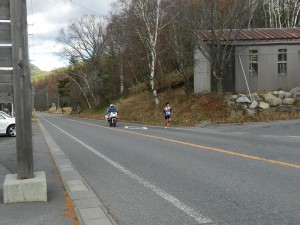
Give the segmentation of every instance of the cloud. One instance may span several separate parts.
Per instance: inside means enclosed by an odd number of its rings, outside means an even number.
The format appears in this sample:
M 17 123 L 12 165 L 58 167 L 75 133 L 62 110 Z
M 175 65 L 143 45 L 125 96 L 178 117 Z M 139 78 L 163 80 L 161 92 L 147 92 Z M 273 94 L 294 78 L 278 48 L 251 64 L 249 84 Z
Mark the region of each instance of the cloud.
M 98 15 L 108 15 L 110 10 L 110 6 L 114 0 L 87 0 L 83 1 L 75 0 L 32 0 L 27 2 L 29 43 L 29 53 L 31 62 L 41 69 L 47 71 L 66 65 L 58 58 L 57 53 L 61 47 L 55 41 L 61 28 L 67 28 L 68 22 L 72 19 L 81 17 L 85 15 L 93 14 L 94 11 Z

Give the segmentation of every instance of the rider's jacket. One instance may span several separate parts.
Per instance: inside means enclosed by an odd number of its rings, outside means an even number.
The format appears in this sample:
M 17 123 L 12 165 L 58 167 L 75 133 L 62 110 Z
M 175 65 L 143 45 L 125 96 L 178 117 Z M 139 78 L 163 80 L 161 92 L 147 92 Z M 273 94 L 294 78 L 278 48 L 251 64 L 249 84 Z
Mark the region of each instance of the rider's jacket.
M 118 112 L 117 111 L 117 109 L 113 107 L 109 107 L 111 108 L 108 108 L 107 112 L 110 113 Z

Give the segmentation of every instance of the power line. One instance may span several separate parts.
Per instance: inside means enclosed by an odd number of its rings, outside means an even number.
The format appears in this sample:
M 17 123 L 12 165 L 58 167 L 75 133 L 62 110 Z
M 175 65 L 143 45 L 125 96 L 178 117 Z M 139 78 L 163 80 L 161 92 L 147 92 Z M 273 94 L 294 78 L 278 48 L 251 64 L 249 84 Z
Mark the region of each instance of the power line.
M 88 11 L 92 12 L 92 13 L 97 15 L 101 17 L 105 17 L 102 15 L 101 15 L 98 13 L 82 5 L 81 5 L 78 3 L 72 0 L 67 0 L 70 2 Z

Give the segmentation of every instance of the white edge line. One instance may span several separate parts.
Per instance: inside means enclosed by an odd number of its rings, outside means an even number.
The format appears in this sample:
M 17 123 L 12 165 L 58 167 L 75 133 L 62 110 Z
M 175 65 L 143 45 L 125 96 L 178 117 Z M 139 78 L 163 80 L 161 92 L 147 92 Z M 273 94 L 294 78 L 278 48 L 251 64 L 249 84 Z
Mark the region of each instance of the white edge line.
M 196 211 L 192 208 L 181 202 L 176 198 L 154 185 L 144 179 L 133 173 L 129 170 L 122 166 L 117 163 L 101 153 L 95 150 L 95 149 L 68 133 L 62 129 L 41 116 L 40 117 L 42 118 L 54 127 L 61 131 L 63 133 L 82 145 L 83 146 L 104 160 L 113 166 L 118 169 L 131 178 L 137 181 L 145 187 L 151 190 L 164 199 L 181 210 L 188 215 L 193 218 L 200 224 L 205 224 L 212 223 L 212 222 L 209 218 L 205 217 L 200 213 Z

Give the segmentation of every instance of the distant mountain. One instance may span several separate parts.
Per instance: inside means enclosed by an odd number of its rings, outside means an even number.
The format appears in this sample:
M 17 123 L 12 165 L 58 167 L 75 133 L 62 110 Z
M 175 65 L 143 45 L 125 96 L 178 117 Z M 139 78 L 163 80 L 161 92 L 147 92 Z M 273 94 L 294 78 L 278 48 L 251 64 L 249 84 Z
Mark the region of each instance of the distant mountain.
M 30 70 L 33 71 L 42 71 L 42 70 L 33 64 L 30 64 Z
M 51 72 L 43 71 L 33 64 L 30 64 L 31 77 L 31 81 L 34 82 L 38 81 L 39 80 L 43 79 L 49 75 L 50 73 Z

